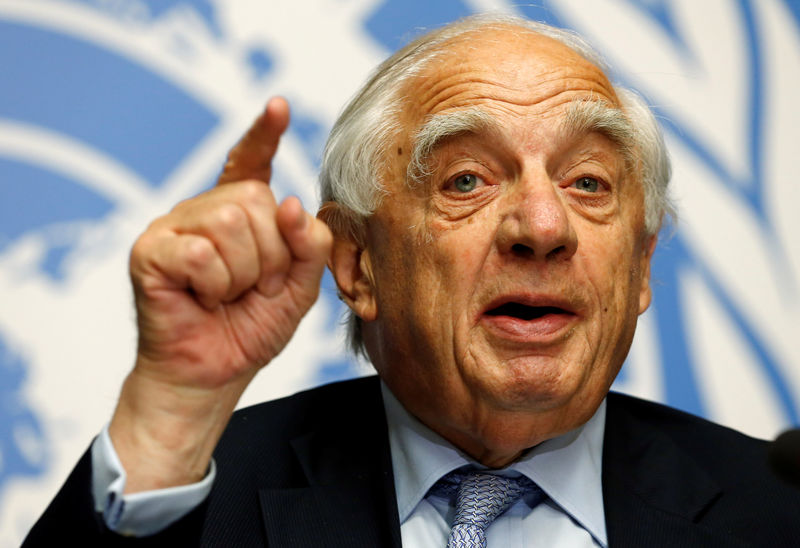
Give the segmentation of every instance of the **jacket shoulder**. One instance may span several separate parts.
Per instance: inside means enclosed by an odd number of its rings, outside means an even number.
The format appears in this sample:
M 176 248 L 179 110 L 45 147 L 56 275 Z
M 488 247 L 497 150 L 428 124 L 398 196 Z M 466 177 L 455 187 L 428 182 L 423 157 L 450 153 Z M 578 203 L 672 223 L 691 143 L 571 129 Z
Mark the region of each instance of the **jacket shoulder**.
M 371 376 L 331 383 L 306 390 L 284 397 L 240 409 L 234 413 L 218 445 L 218 452 L 229 452 L 241 446 L 239 442 L 242 438 L 253 438 L 268 443 L 281 439 L 290 439 L 307 431 L 328 428 L 341 428 L 349 424 L 359 424 L 377 427 L 385 422 L 378 377 Z
M 666 436 L 680 449 L 701 462 L 718 463 L 721 467 L 721 471 L 754 466 L 756 471 L 768 473 L 766 455 L 768 441 L 755 438 L 733 429 L 681 410 L 662 404 L 617 393 L 610 393 L 608 399 L 608 409 L 607 424 L 612 430 L 618 424 L 632 428 L 640 427 Z M 737 459 L 730 459 L 731 454 L 737 454 Z
M 786 541 L 800 537 L 800 492 L 780 482 L 771 472 L 767 463 L 767 442 L 671 407 L 612 392 L 608 397 L 603 457 L 603 486 L 609 537 L 622 545 L 635 545 L 654 535 L 665 538 L 668 530 L 675 538 L 682 537 L 684 546 L 790 545 Z

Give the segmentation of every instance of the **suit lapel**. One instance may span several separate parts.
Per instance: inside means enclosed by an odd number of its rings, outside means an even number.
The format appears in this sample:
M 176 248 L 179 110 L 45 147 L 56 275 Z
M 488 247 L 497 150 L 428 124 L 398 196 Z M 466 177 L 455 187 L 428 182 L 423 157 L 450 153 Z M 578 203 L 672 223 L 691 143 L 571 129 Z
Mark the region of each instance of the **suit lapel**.
M 708 547 L 717 546 L 735 547 L 745 545 L 717 530 L 710 530 L 702 524 L 702 517 L 723 494 L 721 489 L 703 468 L 677 446 L 668 436 L 632 415 L 611 395 L 609 399 L 603 457 L 603 493 L 609 546 L 646 546 L 657 538 L 662 546 Z
M 376 402 L 358 401 L 360 416 L 352 417 L 353 421 L 345 424 L 324 424 L 310 432 L 293 439 L 291 444 L 307 483 L 299 487 L 260 490 L 259 494 L 268 542 L 275 546 L 321 546 L 332 547 L 383 546 L 400 547 L 399 523 L 386 424 L 379 390 L 376 383 L 372 393 L 377 395 Z

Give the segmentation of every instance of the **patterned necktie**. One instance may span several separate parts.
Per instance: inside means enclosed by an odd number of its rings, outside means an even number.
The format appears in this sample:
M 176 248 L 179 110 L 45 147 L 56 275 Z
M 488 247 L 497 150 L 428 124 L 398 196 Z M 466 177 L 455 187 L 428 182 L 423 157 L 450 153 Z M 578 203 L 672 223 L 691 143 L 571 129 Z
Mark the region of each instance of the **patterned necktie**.
M 450 497 L 456 495 L 456 513 L 448 541 L 448 548 L 486 548 L 486 529 L 502 513 L 526 493 L 535 495 L 534 506 L 543 500 L 545 496 L 542 490 L 529 479 L 523 476 L 512 478 L 476 471 L 461 472 L 455 471 L 446 475 L 434 485 L 431 492 L 439 496 Z

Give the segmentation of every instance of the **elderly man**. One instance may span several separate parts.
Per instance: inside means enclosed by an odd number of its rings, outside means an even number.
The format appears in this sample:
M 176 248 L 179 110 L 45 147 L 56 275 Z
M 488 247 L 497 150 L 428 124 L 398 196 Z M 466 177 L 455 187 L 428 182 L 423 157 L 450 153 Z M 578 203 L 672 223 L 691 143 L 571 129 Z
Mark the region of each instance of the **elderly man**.
M 71 539 L 101 537 L 105 543 L 132 541 L 116 534 L 142 536 L 142 542 L 253 546 L 486 546 L 662 546 L 782 546 L 797 541 L 800 498 L 765 472 L 762 443 L 664 407 L 607 393 L 631 345 L 637 318 L 650 305 L 650 262 L 667 203 L 668 162 L 655 120 L 635 94 L 610 84 L 597 57 L 580 39 L 563 31 L 517 19 L 480 17 L 463 20 L 418 39 L 385 62 L 343 113 L 331 133 L 321 172 L 323 203 L 316 220 L 292 198 L 276 205 L 269 188 L 269 162 L 288 123 L 288 105 L 276 98 L 232 152 L 216 189 L 184 202 L 151 225 L 134 246 L 130 263 L 138 313 L 139 349 L 135 367 L 126 380 L 114 416 L 28 539 L 31 544 L 67 533 Z M 259 369 L 279 353 L 316 297 L 326 261 L 349 308 L 350 343 L 372 361 L 379 377 L 335 384 L 231 414 L 238 398 Z

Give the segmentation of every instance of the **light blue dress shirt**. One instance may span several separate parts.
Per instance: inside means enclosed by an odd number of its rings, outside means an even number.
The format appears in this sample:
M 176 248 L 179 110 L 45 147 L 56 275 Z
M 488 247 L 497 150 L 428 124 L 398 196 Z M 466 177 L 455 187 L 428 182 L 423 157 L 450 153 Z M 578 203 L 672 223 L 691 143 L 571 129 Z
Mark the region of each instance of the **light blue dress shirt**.
M 605 400 L 590 421 L 574 431 L 543 443 L 526 453 L 520 460 L 498 473 L 510 475 L 525 474 L 548 494 L 548 500 L 532 509 L 525 499 L 520 500 L 499 517 L 487 530 L 488 547 L 607 547 L 602 495 L 601 463 L 605 418 Z M 444 499 L 426 495 L 431 486 L 442 476 L 455 469 L 467 465 L 483 468 L 409 414 L 385 386 L 381 384 L 387 421 L 403 547 L 445 547 L 455 509 Z M 158 532 L 196 507 L 209 494 L 216 474 L 213 459 L 208 475 L 200 482 L 187 486 L 123 495 L 126 475 L 105 427 L 92 446 L 93 490 L 96 510 L 102 513 L 109 528 L 125 535 L 140 536 Z
M 532 509 L 525 498 L 520 500 L 494 521 L 487 530 L 487 548 L 538 547 L 607 547 L 607 540 L 602 493 L 601 470 L 606 404 L 604 400 L 594 416 L 583 426 L 562 436 L 544 442 L 526 453 L 516 462 L 498 473 L 509 475 L 523 474 L 539 485 L 550 499 Z M 479 469 L 485 468 L 457 449 L 408 413 L 387 388 L 382 384 L 383 395 L 387 418 L 403 547 L 445 547 L 456 508 L 447 500 L 426 494 L 439 478 L 453 470 L 470 464 Z
M 213 458 L 210 464 L 209 471 L 204 479 L 194 484 L 123 495 L 126 482 L 126 473 L 113 446 L 106 425 L 92 444 L 92 489 L 96 511 L 102 513 L 106 525 L 112 530 L 127 536 L 145 536 L 159 532 L 188 513 L 202 502 L 210 493 L 216 473 L 216 468 Z

